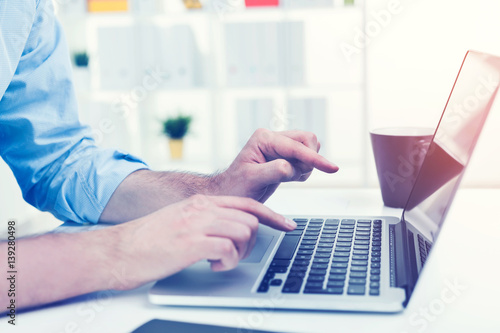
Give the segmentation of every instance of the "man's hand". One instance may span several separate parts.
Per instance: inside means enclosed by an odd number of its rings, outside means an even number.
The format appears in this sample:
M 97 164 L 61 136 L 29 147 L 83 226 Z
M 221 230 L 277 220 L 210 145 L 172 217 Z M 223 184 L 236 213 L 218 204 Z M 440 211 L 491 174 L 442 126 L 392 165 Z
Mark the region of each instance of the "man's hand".
M 216 177 L 219 187 L 218 192 L 225 195 L 246 196 L 264 203 L 277 188 L 281 182 L 294 181 L 306 181 L 314 168 L 331 174 L 339 170 L 337 166 L 318 154 L 321 145 L 313 133 L 297 131 L 274 132 L 264 129 L 258 129 L 252 136 L 235 160 L 225 172 Z
M 288 231 L 295 229 L 296 224 L 271 210 L 253 199 L 236 197 L 194 195 L 190 198 L 164 208 L 142 218 L 116 227 L 121 244 L 117 254 L 129 279 L 125 285 L 114 286 L 118 289 L 129 289 L 150 281 L 160 279 L 175 273 L 203 259 L 209 260 L 214 271 L 228 270 L 236 267 L 240 259 L 247 257 L 254 246 L 259 222 L 279 230 Z

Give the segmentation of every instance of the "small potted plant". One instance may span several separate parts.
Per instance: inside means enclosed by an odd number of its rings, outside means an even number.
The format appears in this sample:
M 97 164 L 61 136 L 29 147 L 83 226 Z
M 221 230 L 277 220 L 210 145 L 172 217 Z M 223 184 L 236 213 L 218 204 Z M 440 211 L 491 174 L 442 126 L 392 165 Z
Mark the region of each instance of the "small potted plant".
M 76 67 L 88 67 L 89 59 L 88 54 L 84 51 L 80 51 L 82 52 L 75 52 L 73 56 L 74 63 Z
M 192 117 L 180 114 L 175 117 L 170 117 L 163 121 L 163 132 L 169 139 L 169 144 L 171 156 L 172 159 L 181 159 L 183 150 L 183 138 L 188 132 Z

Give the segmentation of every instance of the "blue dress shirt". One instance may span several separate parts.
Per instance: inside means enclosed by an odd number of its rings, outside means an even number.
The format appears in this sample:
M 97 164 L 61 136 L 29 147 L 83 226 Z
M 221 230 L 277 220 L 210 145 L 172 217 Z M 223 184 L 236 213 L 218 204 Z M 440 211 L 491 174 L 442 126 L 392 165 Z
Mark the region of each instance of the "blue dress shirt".
M 136 170 L 147 168 L 145 162 L 125 153 L 96 147 L 90 128 L 81 124 L 78 117 L 76 100 L 72 79 L 72 73 L 67 47 L 60 24 L 55 18 L 51 0 L 9 0 L 0 2 L 0 155 L 12 170 L 27 202 L 44 211 L 49 211 L 62 221 L 89 222 L 96 223 L 112 194 L 125 177 Z

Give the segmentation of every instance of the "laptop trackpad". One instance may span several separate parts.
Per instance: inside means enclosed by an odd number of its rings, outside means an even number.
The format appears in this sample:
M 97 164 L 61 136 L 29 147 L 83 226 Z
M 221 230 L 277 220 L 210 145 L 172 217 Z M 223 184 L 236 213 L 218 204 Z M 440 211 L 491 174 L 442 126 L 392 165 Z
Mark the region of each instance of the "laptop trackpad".
M 262 259 L 272 241 L 274 237 L 274 236 L 266 234 L 258 233 L 255 246 L 254 247 L 252 251 L 248 257 L 240 261 L 240 263 L 259 263 Z

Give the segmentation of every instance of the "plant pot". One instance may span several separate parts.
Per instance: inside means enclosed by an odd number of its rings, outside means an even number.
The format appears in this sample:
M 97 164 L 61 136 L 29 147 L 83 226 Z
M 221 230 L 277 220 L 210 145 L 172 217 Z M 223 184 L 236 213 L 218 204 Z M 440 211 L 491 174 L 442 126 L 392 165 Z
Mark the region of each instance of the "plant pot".
M 183 140 L 181 139 L 169 139 L 169 144 L 171 159 L 182 159 L 183 151 Z

